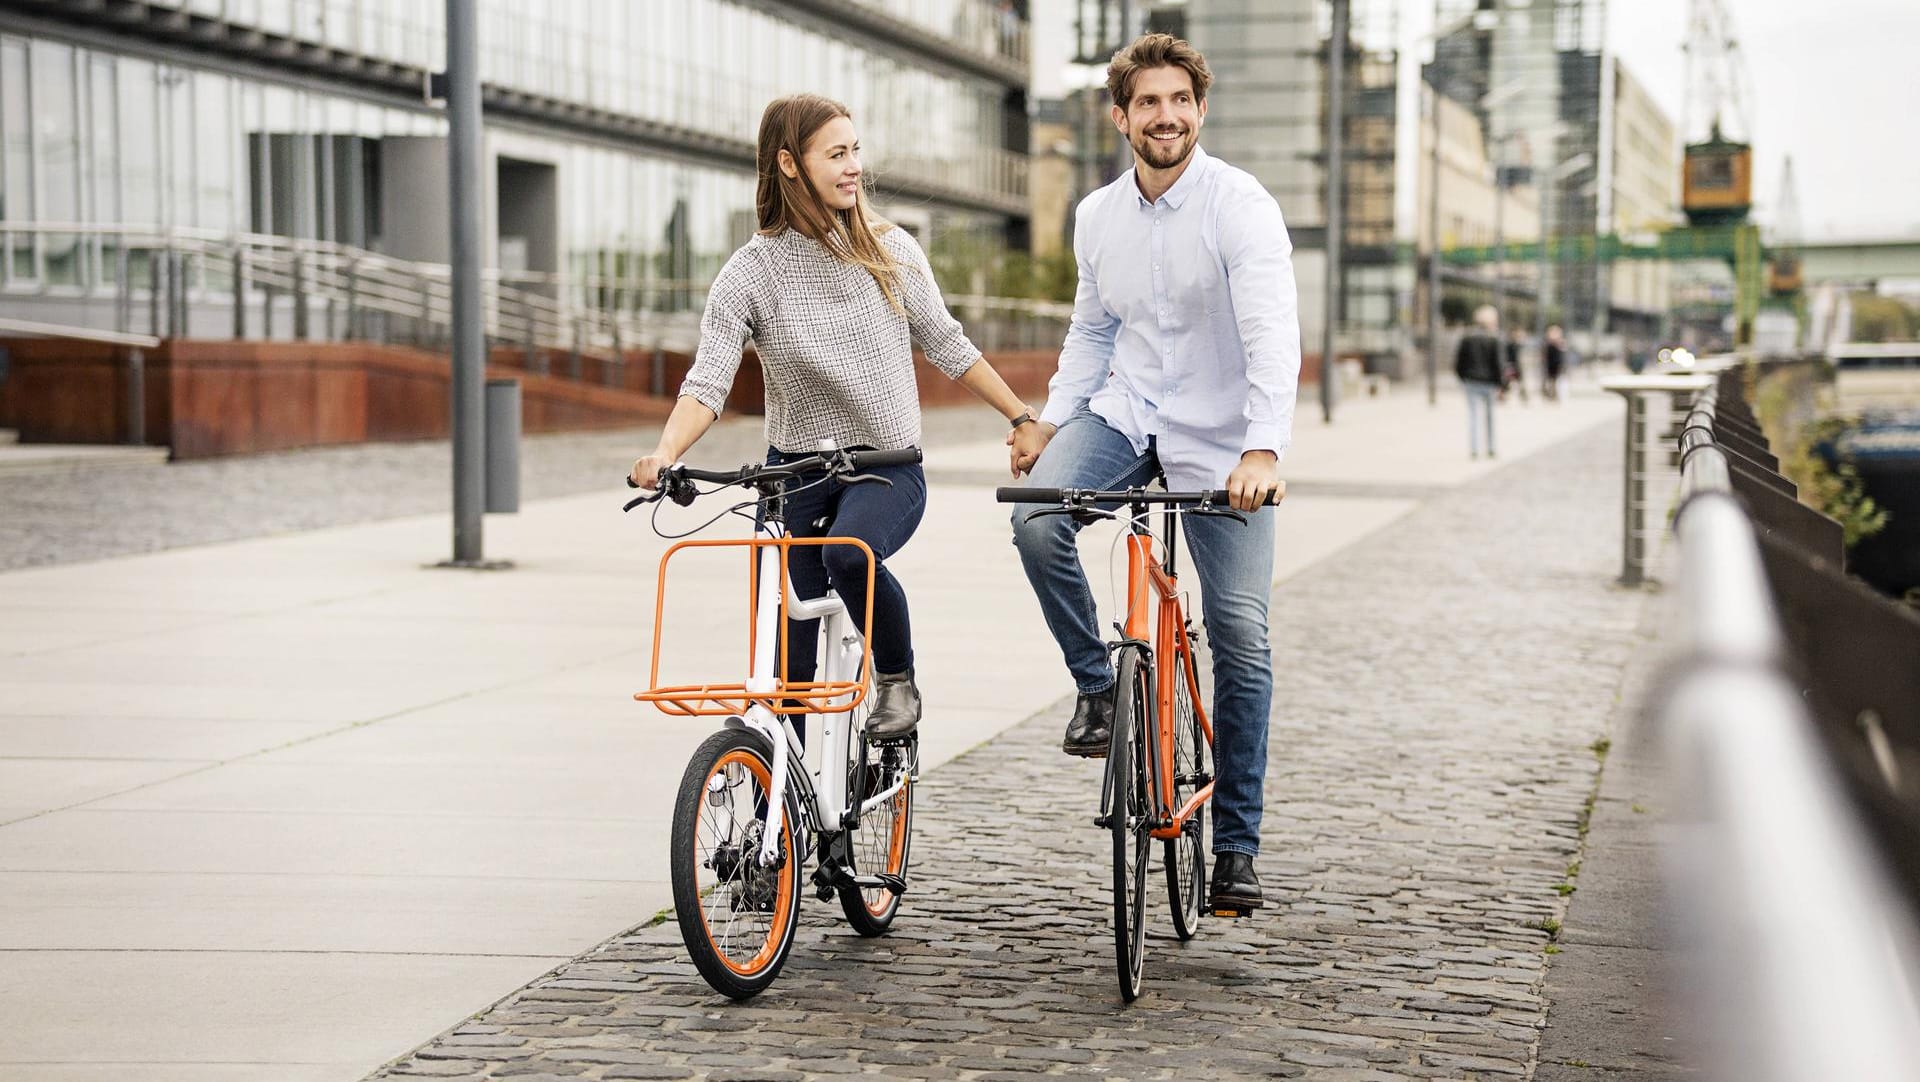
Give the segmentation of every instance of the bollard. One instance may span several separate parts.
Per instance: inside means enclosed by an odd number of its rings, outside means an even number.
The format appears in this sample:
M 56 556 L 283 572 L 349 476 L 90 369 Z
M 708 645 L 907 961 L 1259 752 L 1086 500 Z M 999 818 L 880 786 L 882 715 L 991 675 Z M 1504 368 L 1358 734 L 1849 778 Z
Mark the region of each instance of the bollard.
M 1650 483 L 1649 443 L 1650 405 L 1655 396 L 1676 401 L 1708 386 L 1713 380 L 1702 372 L 1665 373 L 1602 379 L 1601 388 L 1621 396 L 1626 404 L 1622 545 L 1622 570 L 1617 582 L 1624 587 L 1639 587 L 1645 580 L 1649 540 L 1653 534 Z M 1675 424 L 1684 427 L 1685 409 L 1673 410 Z M 1671 455 L 1677 460 L 1677 432 Z
M 129 351 L 127 358 L 127 404 L 128 421 L 126 442 L 131 445 L 144 445 L 146 441 L 145 420 L 145 406 L 146 402 L 145 385 L 144 354 L 138 347 Z
M 491 513 L 514 513 L 518 511 L 520 479 L 519 450 L 521 430 L 521 390 L 519 381 L 512 379 L 487 380 L 485 399 L 485 511 Z
M 1647 395 L 1633 394 L 1626 397 L 1627 413 L 1625 425 L 1623 544 L 1623 563 L 1619 583 L 1625 586 L 1639 586 L 1644 580 L 1646 556 L 1647 489 L 1646 462 Z
M 247 322 L 246 303 L 248 287 L 248 269 L 245 245 L 236 244 L 233 256 L 232 276 L 233 280 L 233 339 L 245 339 L 247 334 Z

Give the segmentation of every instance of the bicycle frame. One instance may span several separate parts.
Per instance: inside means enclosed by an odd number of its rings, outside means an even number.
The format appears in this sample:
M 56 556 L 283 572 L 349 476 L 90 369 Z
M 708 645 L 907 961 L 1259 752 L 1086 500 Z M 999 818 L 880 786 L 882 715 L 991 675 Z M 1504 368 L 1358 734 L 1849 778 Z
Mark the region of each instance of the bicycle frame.
M 1215 783 L 1210 781 L 1178 808 L 1170 808 L 1174 787 L 1174 709 L 1177 680 L 1187 680 L 1190 700 L 1208 744 L 1213 742 L 1213 731 L 1196 681 L 1188 677 L 1184 667 L 1171 664 L 1180 646 L 1192 650 L 1178 594 L 1177 578 L 1172 567 L 1175 551 L 1175 512 L 1163 511 L 1168 561 L 1164 567 L 1154 553 L 1154 536 L 1145 521 L 1149 512 L 1144 504 L 1137 504 L 1129 521 L 1127 589 L 1127 613 L 1123 628 L 1125 638 L 1142 643 L 1151 642 L 1155 666 L 1154 778 L 1156 819 L 1161 823 L 1149 833 L 1155 839 L 1179 838 L 1188 819 L 1211 797 Z

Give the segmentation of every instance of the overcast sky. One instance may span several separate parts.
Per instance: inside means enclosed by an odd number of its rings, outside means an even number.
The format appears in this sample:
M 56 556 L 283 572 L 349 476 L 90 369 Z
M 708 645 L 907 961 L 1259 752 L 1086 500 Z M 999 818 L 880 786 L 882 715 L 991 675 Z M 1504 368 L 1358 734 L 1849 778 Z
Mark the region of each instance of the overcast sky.
M 1834 237 L 1920 237 L 1920 64 L 1920 3 L 1915 0 L 1727 0 L 1749 73 L 1752 95 L 1747 105 L 1756 153 L 1756 216 L 1772 223 L 1784 156 L 1793 156 L 1802 231 L 1811 239 Z M 1678 123 L 1684 95 L 1685 0 L 1608 0 L 1609 46 Z M 1058 96 L 1073 77 L 1066 62 L 1071 48 L 1071 0 L 1033 0 L 1036 97 Z M 1417 54 L 1432 22 L 1432 0 L 1400 0 L 1402 49 Z

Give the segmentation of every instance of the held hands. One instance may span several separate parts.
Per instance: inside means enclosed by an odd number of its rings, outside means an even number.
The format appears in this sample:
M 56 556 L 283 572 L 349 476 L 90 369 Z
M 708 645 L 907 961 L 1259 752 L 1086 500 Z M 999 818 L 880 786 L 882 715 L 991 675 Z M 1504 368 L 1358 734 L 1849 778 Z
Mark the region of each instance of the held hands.
M 1036 420 L 1029 423 L 1022 424 L 1010 431 L 1005 441 L 1010 450 L 1010 469 L 1016 477 L 1031 470 L 1057 430 L 1053 425 L 1043 421 Z
M 1243 453 L 1239 463 L 1228 476 L 1225 487 L 1232 507 L 1241 511 L 1254 511 L 1264 504 L 1270 494 L 1275 494 L 1275 502 L 1285 497 L 1285 483 L 1278 477 L 1278 457 L 1273 451 L 1250 450 Z

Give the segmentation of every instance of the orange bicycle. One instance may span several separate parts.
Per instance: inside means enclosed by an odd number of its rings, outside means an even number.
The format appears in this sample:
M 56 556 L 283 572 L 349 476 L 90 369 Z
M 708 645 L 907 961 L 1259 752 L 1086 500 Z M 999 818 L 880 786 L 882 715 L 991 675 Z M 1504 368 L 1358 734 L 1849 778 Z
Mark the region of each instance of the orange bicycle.
M 919 463 L 920 450 L 826 450 L 788 463 L 709 472 L 677 464 L 662 471 L 657 493 L 629 501 L 626 509 L 665 498 L 686 506 L 701 494 L 694 482 L 753 488 L 757 495 L 714 517 L 755 508 L 756 533 L 752 539 L 682 541 L 667 549 L 660 564 L 650 689 L 634 696 L 674 715 L 723 717 L 724 725 L 696 749 L 683 775 L 673 814 L 670 863 L 676 918 L 691 959 L 712 988 L 734 999 L 745 999 L 770 986 L 790 953 L 796 928 L 804 866 L 810 851 L 819 858 L 811 881 L 822 901 L 838 895 L 850 924 L 862 935 L 877 936 L 890 929 L 905 891 L 918 744 L 914 736 L 889 742 L 869 739 L 864 727 L 871 676 L 867 641 L 835 592 L 813 600 L 795 596 L 787 569 L 794 546 L 849 545 L 864 551 L 868 562 L 867 617 L 860 626 L 871 627 L 873 553 L 856 537 L 794 538 L 785 529 L 785 498 L 790 485 L 891 483 L 861 469 Z M 662 686 L 659 659 L 669 560 L 683 549 L 729 547 L 745 548 L 749 558 L 750 672 L 743 682 Z M 795 681 L 783 673 L 788 619 L 820 621 L 819 679 Z M 817 769 L 808 770 L 801 733 L 810 714 L 820 717 Z
M 1231 507 L 1226 491 L 1172 492 L 1145 489 L 1101 490 L 1007 487 L 996 489 L 998 502 L 1047 505 L 1027 516 L 1072 515 L 1083 521 L 1114 518 L 1126 528 L 1127 558 L 1126 614 L 1117 639 L 1108 644 L 1116 674 L 1115 703 L 1097 827 L 1111 831 L 1113 851 L 1113 909 L 1117 969 L 1122 997 L 1131 1003 L 1142 990 L 1146 893 L 1153 841 L 1163 842 L 1162 860 L 1175 932 L 1183 942 L 1197 933 L 1206 890 L 1204 833 L 1205 807 L 1213 792 L 1211 725 L 1201 701 L 1192 627 L 1177 587 L 1174 519 L 1181 514 L 1223 516 L 1245 522 L 1247 516 Z M 1163 523 L 1158 537 L 1149 522 L 1157 508 Z M 1239 910 L 1222 910 L 1214 915 L 1244 916 Z M 1277 504 L 1284 489 L 1268 499 Z

